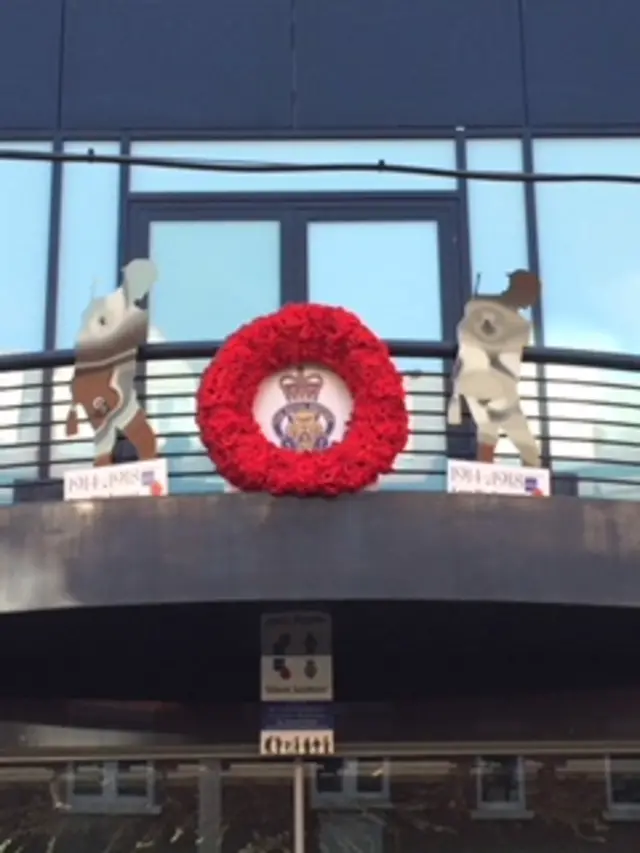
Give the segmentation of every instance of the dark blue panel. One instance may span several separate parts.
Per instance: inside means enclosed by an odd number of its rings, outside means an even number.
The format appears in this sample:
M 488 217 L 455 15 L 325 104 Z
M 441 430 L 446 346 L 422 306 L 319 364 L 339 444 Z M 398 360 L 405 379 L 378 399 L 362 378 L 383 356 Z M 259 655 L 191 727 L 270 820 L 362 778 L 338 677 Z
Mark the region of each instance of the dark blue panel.
M 302 127 L 348 128 L 447 127 L 459 125 L 521 125 L 523 116 L 518 0 L 296 0 L 296 50 L 298 94 L 298 122 Z
M 291 93 L 290 0 L 67 0 L 63 101 L 63 125 L 67 128 L 199 129 L 244 128 L 287 128 L 290 123 Z
M 59 71 L 61 48 L 62 0 L 1 0 L 0 5 L 0 95 L 0 130 L 53 129 L 57 123 Z
M 636 0 L 523 0 L 527 70 L 527 88 L 531 124 L 555 126 L 640 124 L 638 85 L 640 78 L 640 2 Z

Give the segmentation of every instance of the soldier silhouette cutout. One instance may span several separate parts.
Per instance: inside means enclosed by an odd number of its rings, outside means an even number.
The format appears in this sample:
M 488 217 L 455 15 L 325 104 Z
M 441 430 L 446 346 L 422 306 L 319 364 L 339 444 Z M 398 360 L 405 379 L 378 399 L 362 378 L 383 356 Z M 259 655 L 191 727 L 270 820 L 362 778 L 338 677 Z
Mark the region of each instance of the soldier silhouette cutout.
M 79 418 L 78 407 L 82 408 L 94 431 L 94 466 L 112 465 L 114 449 L 119 433 L 124 433 L 134 447 L 140 461 L 157 457 L 157 440 L 144 411 L 140 406 L 135 387 L 136 364 L 138 348 L 146 341 L 148 326 L 149 296 L 157 278 L 157 270 L 152 261 L 147 259 L 135 259 L 123 268 L 123 282 L 116 290 L 104 297 L 92 300 L 82 317 L 82 325 L 76 344 L 75 370 L 71 383 L 71 404 L 66 423 L 66 435 L 77 435 Z
M 454 425 L 461 423 L 460 397 L 464 398 L 477 428 L 477 460 L 483 462 L 493 462 L 496 445 L 501 433 L 505 434 L 515 446 L 525 467 L 540 467 L 539 449 L 522 409 L 519 394 L 519 384 L 523 350 L 530 340 L 531 324 L 520 314 L 520 310 L 534 305 L 540 297 L 541 283 L 537 275 L 530 271 L 520 269 L 508 274 L 509 286 L 503 293 L 495 296 L 475 296 L 467 302 L 462 319 L 457 328 L 458 352 L 452 375 L 453 391 L 449 404 L 447 416 L 448 423 Z

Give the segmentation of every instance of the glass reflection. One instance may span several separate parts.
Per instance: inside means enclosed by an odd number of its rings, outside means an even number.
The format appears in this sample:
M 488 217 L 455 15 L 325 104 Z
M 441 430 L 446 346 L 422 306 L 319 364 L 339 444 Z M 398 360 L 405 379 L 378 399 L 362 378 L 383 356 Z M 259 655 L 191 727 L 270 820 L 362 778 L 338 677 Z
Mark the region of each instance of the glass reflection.
M 0 338 L 3 355 L 41 350 L 44 343 L 51 184 L 51 163 L 7 160 L 0 162 L 0 230 L 3 236 L 3 254 L 0 272 Z M 0 372 L 0 504 L 12 502 L 14 494 L 13 483 L 34 479 L 37 475 L 39 430 L 42 414 L 40 407 L 42 376 L 39 371 Z M 8 148 L 40 153 L 50 152 L 52 147 L 49 142 L 25 142 L 15 141 Z
M 292 847 L 292 773 L 290 765 L 251 764 L 208 759 L 200 761 L 71 762 L 40 766 L 5 766 L 0 769 L 0 843 L 5 853 L 80 853 L 89 849 L 108 853 L 126 853 L 146 849 L 163 853 L 193 853 L 197 850 L 227 853 L 289 853 Z
M 525 788 L 522 761 L 521 757 L 497 757 L 491 758 L 482 756 L 479 760 L 476 767 L 477 785 L 477 808 L 481 810 L 524 809 L 525 803 Z
M 608 789 L 609 811 L 613 814 L 622 817 L 626 815 L 631 818 L 640 819 L 640 758 L 636 756 L 621 756 L 608 756 L 606 766 L 608 781 Z
M 640 812 L 637 799 L 640 759 L 637 755 L 606 759 L 604 755 L 582 756 L 500 756 L 459 756 L 435 758 L 393 758 L 377 763 L 376 792 L 364 793 L 352 780 L 359 777 L 359 764 L 374 766 L 376 761 L 345 760 L 333 777 L 342 781 L 327 787 L 326 761 L 309 771 L 309 804 L 306 837 L 308 853 L 359 853 L 433 850 L 451 853 L 474 851 L 517 850 L 526 853 L 554 850 L 588 851 L 597 843 L 616 853 L 635 849 L 640 839 Z
M 280 303 L 280 223 L 275 221 L 156 221 L 150 225 L 150 253 L 159 270 L 159 278 L 151 299 L 151 322 L 166 341 L 189 341 L 222 340 L 242 325 L 257 317 L 276 310 Z
M 315 222 L 308 226 L 308 273 L 310 301 L 343 306 L 353 311 L 384 340 L 409 340 L 438 341 L 442 339 L 441 283 L 438 224 L 434 221 L 404 221 L 347 221 Z M 445 428 L 443 398 L 444 390 L 442 362 L 435 360 L 397 359 L 398 366 L 404 372 L 411 433 L 407 446 L 396 462 L 396 473 L 381 478 L 383 488 L 415 488 L 441 490 L 444 485 Z
M 452 140 L 348 140 L 212 141 L 170 141 L 136 142 L 132 145 L 132 156 L 216 161 L 220 162 L 325 164 L 366 163 L 375 166 L 381 161 L 394 165 L 417 166 L 454 170 L 456 165 L 455 145 Z M 169 193 L 178 192 L 198 193 L 217 192 L 394 192 L 456 191 L 456 179 L 447 177 L 386 173 L 375 169 L 370 172 L 339 171 L 328 173 L 301 172 L 297 173 L 260 172 L 244 173 L 194 171 L 183 169 L 164 169 L 146 166 L 134 166 L 131 178 L 133 192 Z
M 93 296 L 101 296 L 113 290 L 118 280 L 118 214 L 120 169 L 115 165 L 92 163 L 66 163 L 63 167 L 61 222 L 58 276 L 56 348 L 73 348 L 80 325 L 81 316 Z M 90 148 L 99 156 L 114 156 L 120 153 L 119 142 L 65 142 L 65 154 L 85 154 Z
M 555 470 L 565 472 L 579 478 L 579 493 L 585 497 L 628 499 L 640 499 L 640 378 L 635 374 L 596 368 L 550 365 L 546 367 L 550 446 Z
M 41 350 L 44 344 L 44 324 L 46 300 L 51 184 L 51 164 L 44 161 L 7 161 L 0 161 L 0 232 L 2 236 L 3 255 L 0 270 L 0 339 L 4 352 L 24 352 Z M 51 142 L 15 142 L 8 146 L 12 149 L 38 153 L 49 153 L 52 148 Z
M 640 195 L 636 186 L 600 183 L 537 184 L 536 196 L 543 294 L 544 335 L 546 345 L 597 351 L 639 352 L 634 315 L 640 279 L 640 267 L 635 246 L 640 219 Z M 640 461 L 637 450 L 640 433 L 640 419 L 637 415 L 640 386 L 636 376 L 595 368 L 550 366 L 546 368 L 551 452 L 555 469 L 579 477 L 579 491 L 582 496 L 627 499 L 640 498 Z M 639 174 L 640 141 L 629 139 L 550 139 L 534 141 L 534 163 L 537 172 L 619 174 Z
M 635 310 L 640 290 L 640 264 L 637 251 L 637 235 L 640 229 L 640 193 L 637 186 L 605 183 L 543 183 L 536 185 L 536 197 L 541 273 L 544 284 L 543 305 L 546 345 L 636 353 L 640 351 Z M 541 173 L 640 174 L 640 141 L 636 139 L 547 139 L 534 141 L 534 170 Z
M 512 270 L 529 267 L 524 185 L 520 183 L 470 180 L 467 185 L 469 216 L 469 230 L 472 272 L 481 276 L 481 292 L 498 293 L 506 286 L 505 275 Z M 509 172 L 521 173 L 523 169 L 522 146 L 520 140 L 471 140 L 466 145 L 467 167 L 470 171 Z

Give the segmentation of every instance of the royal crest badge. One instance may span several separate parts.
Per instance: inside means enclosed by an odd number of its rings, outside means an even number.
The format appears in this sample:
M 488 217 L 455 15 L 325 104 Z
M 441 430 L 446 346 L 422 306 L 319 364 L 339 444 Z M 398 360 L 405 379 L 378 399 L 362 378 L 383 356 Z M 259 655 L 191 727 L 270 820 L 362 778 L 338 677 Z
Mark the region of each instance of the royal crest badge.
M 317 372 L 307 372 L 301 367 L 283 375 L 279 381 L 279 387 L 285 399 L 285 403 L 277 409 L 272 418 L 272 428 L 282 448 L 298 451 L 321 451 L 331 446 L 336 424 L 336 417 L 332 410 L 318 400 L 324 384 L 324 378 Z

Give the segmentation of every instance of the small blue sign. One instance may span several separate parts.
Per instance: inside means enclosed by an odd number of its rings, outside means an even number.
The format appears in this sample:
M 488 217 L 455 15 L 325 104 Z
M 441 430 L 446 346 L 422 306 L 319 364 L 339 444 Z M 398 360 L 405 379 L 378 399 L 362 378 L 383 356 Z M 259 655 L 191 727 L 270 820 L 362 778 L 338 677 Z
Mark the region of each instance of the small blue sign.
M 332 731 L 334 727 L 333 711 L 329 704 L 311 703 L 294 703 L 277 702 L 262 705 L 262 713 L 261 727 L 263 731 Z

